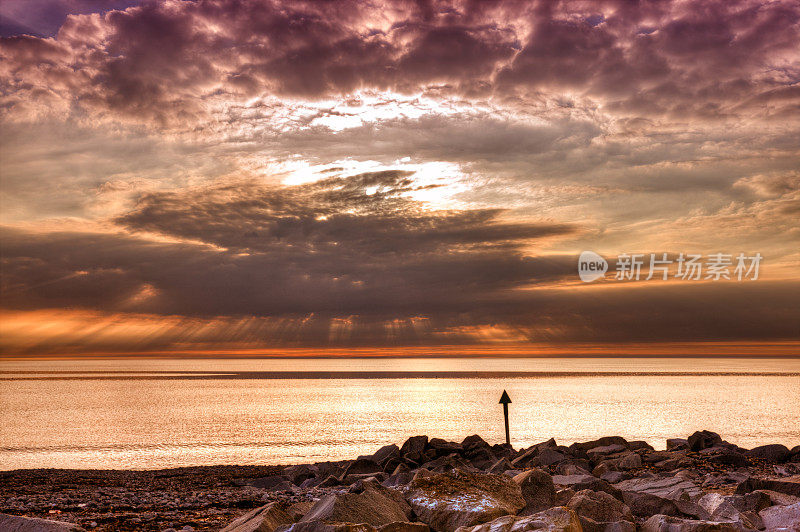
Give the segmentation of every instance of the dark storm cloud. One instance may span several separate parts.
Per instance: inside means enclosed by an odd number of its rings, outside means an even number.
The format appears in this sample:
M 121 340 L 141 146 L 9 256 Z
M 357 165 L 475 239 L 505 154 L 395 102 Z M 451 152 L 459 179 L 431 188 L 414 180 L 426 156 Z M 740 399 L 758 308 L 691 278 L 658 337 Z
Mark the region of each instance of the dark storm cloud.
M 50 91 L 87 109 L 110 109 L 163 123 L 183 122 L 202 116 L 204 100 L 222 94 L 240 98 L 269 94 L 313 98 L 333 97 L 362 88 L 392 89 L 411 93 L 437 86 L 454 95 L 493 95 L 519 103 L 548 91 L 567 91 L 604 100 L 605 108 L 625 114 L 689 116 L 712 118 L 740 114 L 765 114 L 758 106 L 769 100 L 767 114 L 796 113 L 796 96 L 786 90 L 798 82 L 797 42 L 800 38 L 800 9 L 795 2 L 712 1 L 693 5 L 682 2 L 570 2 L 512 3 L 384 3 L 245 2 L 229 0 L 206 0 L 198 2 L 156 2 L 103 15 L 69 17 L 50 46 L 60 49 L 64 58 L 43 66 L 33 48 L 41 45 L 35 39 L 5 38 L 1 52 L 8 62 L 6 86 L 40 99 L 36 89 Z M 64 78 L 61 91 L 47 80 L 59 76 Z
M 365 264 L 358 252 L 280 253 L 273 251 L 247 254 L 211 249 L 198 245 L 154 242 L 122 234 L 53 233 L 41 234 L 3 229 L 3 305 L 6 310 L 34 310 L 60 307 L 101 313 L 86 322 L 123 326 L 129 322 L 150 332 L 141 336 L 116 338 L 97 334 L 75 340 L 72 333 L 43 339 L 31 348 L 36 353 L 73 349 L 100 348 L 110 350 L 196 348 L 207 344 L 218 350 L 228 344 L 328 346 L 333 345 L 398 345 L 475 343 L 482 328 L 502 328 L 519 341 L 566 343 L 575 342 L 744 341 L 792 339 L 798 335 L 800 285 L 797 281 L 687 284 L 648 284 L 634 288 L 626 286 L 552 288 L 548 283 L 574 277 L 575 256 L 524 257 L 517 253 L 480 250 L 456 253 L 408 252 L 389 255 L 377 253 Z M 539 289 L 519 289 L 533 281 L 542 283 Z M 21 348 L 11 342 L 6 351 L 15 353 Z
M 383 319 L 440 312 L 457 313 L 468 309 L 477 301 L 496 298 L 502 291 L 525 285 L 557 280 L 569 270 L 562 260 L 526 257 L 521 248 L 537 239 L 571 233 L 571 228 L 559 224 L 503 223 L 497 210 L 447 211 L 423 211 L 420 204 L 400 195 L 414 189 L 407 172 L 387 171 L 326 180 L 308 185 L 278 188 L 251 183 L 210 187 L 192 191 L 155 193 L 143 197 L 135 209 L 117 220 L 129 228 L 197 241 L 205 244 L 171 244 L 148 241 L 134 236 L 55 233 L 37 236 L 8 231 L 4 238 L 4 304 L 12 308 L 76 306 L 107 311 L 135 310 L 161 314 L 263 316 L 310 314 L 379 316 Z M 138 301 L 135 296 L 146 287 L 154 296 Z
M 371 256 L 381 253 L 453 252 L 475 248 L 503 247 L 517 249 L 524 240 L 571 233 L 569 226 L 559 224 L 503 223 L 496 220 L 501 210 L 431 211 L 423 210 L 422 205 L 401 195 L 421 189 L 409 177 L 413 172 L 389 170 L 362 174 L 345 178 L 328 178 L 314 183 L 292 187 L 277 187 L 251 182 L 225 185 L 197 190 L 148 194 L 140 199 L 134 211 L 117 219 L 131 229 L 157 232 L 183 238 L 194 239 L 231 249 L 296 254 L 331 252 L 335 254 L 363 255 L 362 260 L 369 262 Z

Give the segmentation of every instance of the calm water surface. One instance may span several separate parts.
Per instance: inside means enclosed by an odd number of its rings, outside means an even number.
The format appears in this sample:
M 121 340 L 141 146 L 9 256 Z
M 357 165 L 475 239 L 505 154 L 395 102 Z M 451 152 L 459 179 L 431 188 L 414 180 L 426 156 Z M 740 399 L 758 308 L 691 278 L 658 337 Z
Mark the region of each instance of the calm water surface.
M 213 464 L 279 464 L 350 458 L 420 433 L 457 441 L 476 432 L 492 443 L 504 441 L 502 407 L 496 403 L 504 388 L 511 395 L 510 415 L 512 443 L 519 448 L 553 437 L 565 444 L 611 434 L 647 441 L 657 448 L 664 448 L 666 438 L 685 436 L 698 429 L 711 429 L 743 447 L 779 442 L 791 446 L 800 444 L 800 360 L 704 359 L 568 359 L 196 360 L 0 361 L 0 470 L 23 468 L 129 468 L 144 469 Z

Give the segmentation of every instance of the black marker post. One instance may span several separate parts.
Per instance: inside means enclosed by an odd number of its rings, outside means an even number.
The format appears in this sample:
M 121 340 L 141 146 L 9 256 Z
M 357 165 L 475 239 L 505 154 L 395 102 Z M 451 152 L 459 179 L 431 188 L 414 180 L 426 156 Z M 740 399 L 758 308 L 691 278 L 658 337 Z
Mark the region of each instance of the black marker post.
M 510 445 L 509 418 L 508 420 L 508 404 L 512 402 L 508 395 L 506 391 L 504 390 L 500 399 L 499 403 L 503 404 L 505 423 L 505 429 L 506 441 L 507 445 Z

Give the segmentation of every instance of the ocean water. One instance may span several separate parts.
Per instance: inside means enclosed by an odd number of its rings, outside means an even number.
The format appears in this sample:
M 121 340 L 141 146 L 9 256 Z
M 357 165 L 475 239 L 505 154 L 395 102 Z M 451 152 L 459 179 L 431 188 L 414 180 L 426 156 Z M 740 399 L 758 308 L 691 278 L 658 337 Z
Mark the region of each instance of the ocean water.
M 420 433 L 456 441 L 475 433 L 492 443 L 504 441 L 503 413 L 498 401 L 503 389 L 509 392 L 511 439 L 516 448 L 555 437 L 563 445 L 611 434 L 645 441 L 662 450 L 668 437 L 685 437 L 699 428 L 716 431 L 729 441 L 747 448 L 768 443 L 800 444 L 800 359 L 636 359 L 632 358 L 426 359 L 289 359 L 0 361 L 0 470 L 24 468 L 122 468 L 145 469 L 218 464 L 284 464 L 353 458 Z

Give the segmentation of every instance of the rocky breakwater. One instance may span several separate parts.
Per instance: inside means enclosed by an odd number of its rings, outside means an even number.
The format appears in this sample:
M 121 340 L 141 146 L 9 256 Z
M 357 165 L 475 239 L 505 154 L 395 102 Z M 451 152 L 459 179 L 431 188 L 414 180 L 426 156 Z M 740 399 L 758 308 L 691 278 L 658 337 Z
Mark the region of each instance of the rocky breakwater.
M 401 446 L 389 445 L 356 460 L 289 466 L 265 477 L 239 479 L 235 482 L 261 494 L 266 504 L 246 512 L 222 527 L 223 532 L 518 532 L 527 530 L 633 532 L 692 532 L 762 530 L 771 531 L 800 531 L 800 448 L 770 445 L 747 450 L 726 442 L 716 433 L 701 431 L 683 439 L 668 440 L 666 451 L 657 451 L 644 442 L 612 437 L 564 446 L 552 439 L 524 449 L 489 444 L 476 435 L 459 443 L 423 436 L 412 437 Z

